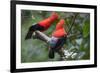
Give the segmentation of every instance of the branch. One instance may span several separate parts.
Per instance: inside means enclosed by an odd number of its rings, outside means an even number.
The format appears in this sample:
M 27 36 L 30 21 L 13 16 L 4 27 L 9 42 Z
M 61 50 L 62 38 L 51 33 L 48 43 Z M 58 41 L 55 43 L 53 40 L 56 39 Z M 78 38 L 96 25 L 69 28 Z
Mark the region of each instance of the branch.
M 74 25 L 76 17 L 78 16 L 78 13 L 76 13 L 72 20 L 72 22 L 67 34 L 69 34 L 69 33 L 71 30 L 73 25 Z
M 46 35 L 43 33 L 39 31 L 35 31 L 33 35 L 33 38 L 41 40 L 47 43 L 49 43 L 49 42 L 51 38 Z
M 77 34 L 71 34 L 67 35 L 67 38 L 74 37 L 72 36 L 76 36 L 78 37 L 76 38 L 81 38 L 83 36 L 79 33 L 75 33 Z M 77 35 L 78 35 L 79 36 L 77 36 Z

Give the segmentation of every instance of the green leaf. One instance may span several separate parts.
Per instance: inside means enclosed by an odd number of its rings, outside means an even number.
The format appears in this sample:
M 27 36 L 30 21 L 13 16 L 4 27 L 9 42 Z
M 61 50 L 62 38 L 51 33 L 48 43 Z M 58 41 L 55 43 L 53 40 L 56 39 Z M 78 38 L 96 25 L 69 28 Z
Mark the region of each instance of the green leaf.
M 87 20 L 84 22 L 83 29 L 83 37 L 85 38 L 89 35 L 90 31 L 90 22 L 91 21 Z

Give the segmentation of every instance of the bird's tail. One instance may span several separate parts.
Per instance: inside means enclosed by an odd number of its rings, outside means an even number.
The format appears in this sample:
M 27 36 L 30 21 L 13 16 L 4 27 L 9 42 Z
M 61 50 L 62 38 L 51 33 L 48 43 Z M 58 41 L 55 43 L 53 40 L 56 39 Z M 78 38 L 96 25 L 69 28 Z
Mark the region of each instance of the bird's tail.
M 51 49 L 49 51 L 49 58 L 53 59 L 55 55 L 54 51 L 55 50 Z
M 28 31 L 27 36 L 26 34 L 25 40 L 30 39 L 32 37 L 33 31 Z

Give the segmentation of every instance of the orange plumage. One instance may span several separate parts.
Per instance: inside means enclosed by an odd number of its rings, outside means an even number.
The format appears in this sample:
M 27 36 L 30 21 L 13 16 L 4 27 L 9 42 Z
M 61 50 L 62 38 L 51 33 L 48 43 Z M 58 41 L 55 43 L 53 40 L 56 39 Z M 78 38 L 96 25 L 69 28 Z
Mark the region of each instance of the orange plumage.
M 65 22 L 64 19 L 61 19 L 56 26 L 56 28 L 53 33 L 52 36 L 59 38 L 64 36 L 68 34 L 65 32 L 64 26 Z
M 53 12 L 50 17 L 46 18 L 48 19 L 43 20 L 38 23 L 39 25 L 44 27 L 46 31 L 46 29 L 48 29 L 55 20 L 58 19 L 58 14 L 54 12 Z

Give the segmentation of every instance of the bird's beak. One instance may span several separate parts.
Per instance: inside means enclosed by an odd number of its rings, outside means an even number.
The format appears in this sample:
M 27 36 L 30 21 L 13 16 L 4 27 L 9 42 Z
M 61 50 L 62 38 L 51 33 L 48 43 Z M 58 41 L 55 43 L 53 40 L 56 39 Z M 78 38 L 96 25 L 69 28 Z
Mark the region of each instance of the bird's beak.
M 26 34 L 25 40 L 30 39 L 31 39 L 33 32 L 34 31 L 28 31 L 27 36 Z

